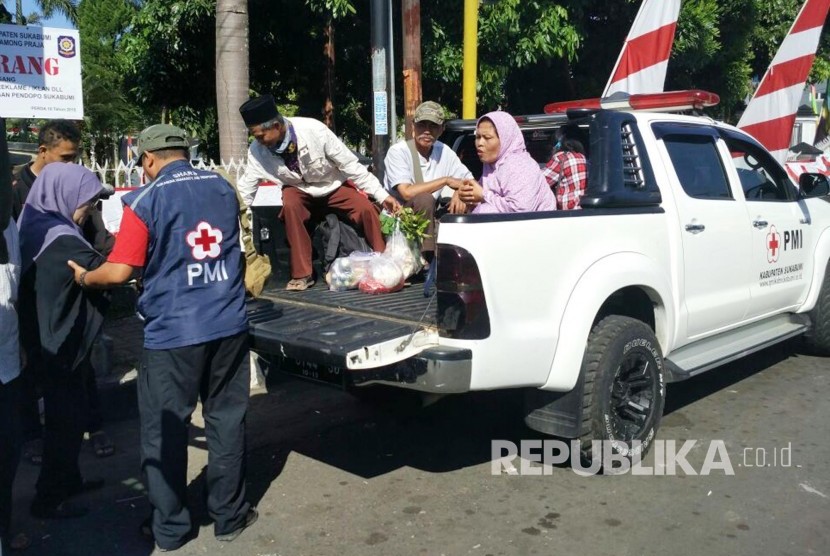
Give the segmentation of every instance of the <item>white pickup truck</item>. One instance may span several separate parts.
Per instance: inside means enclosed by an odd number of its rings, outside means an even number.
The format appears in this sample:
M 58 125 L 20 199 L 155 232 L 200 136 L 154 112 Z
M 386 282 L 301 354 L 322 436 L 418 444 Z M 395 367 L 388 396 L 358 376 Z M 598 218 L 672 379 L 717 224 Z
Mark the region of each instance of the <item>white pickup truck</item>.
M 826 176 L 803 174 L 799 188 L 756 140 L 733 127 L 704 117 L 620 110 L 594 109 L 522 119 L 521 124 L 528 140 L 550 141 L 554 127 L 575 122 L 584 131 L 589 163 L 588 185 L 581 210 L 497 215 L 443 216 L 438 237 L 436 292 L 426 297 L 423 285 L 416 283 L 395 294 L 372 296 L 356 291 L 329 293 L 323 284 L 301 293 L 272 290 L 250 305 L 252 347 L 281 370 L 350 388 L 382 384 L 441 394 L 508 388 L 526 388 L 526 425 L 547 434 L 582 440 L 583 456 L 591 457 L 589 440 L 610 440 L 647 449 L 662 419 L 666 382 L 680 381 L 799 334 L 817 352 L 830 353 L 830 189 Z M 455 122 L 448 127 L 457 151 L 470 144 L 473 122 Z

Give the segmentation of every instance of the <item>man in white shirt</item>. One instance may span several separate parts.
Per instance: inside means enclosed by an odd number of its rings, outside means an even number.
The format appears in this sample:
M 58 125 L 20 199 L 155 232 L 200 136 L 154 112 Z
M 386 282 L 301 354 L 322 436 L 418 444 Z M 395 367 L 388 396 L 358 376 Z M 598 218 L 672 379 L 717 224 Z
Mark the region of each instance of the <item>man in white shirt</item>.
M 473 178 L 472 174 L 450 147 L 438 140 L 444 129 L 445 114 L 441 105 L 432 101 L 427 101 L 418 106 L 414 114 L 414 140 L 398 142 L 388 150 L 384 163 L 386 172 L 384 184 L 388 191 L 394 191 L 404 202 L 404 206 L 413 208 L 417 212 L 423 212 L 430 222 L 422 247 L 422 253 L 428 262 L 433 258 L 435 247 L 435 216 L 437 205 L 442 202 L 448 202 L 448 212 L 461 215 L 467 211 L 467 205 L 459 199 L 457 191 L 464 179 Z M 421 176 L 415 165 L 416 156 Z
M 270 94 L 246 101 L 239 109 L 242 117 L 256 141 L 249 148 L 246 170 L 238 183 L 239 191 L 247 205 L 251 205 L 260 181 L 270 181 L 282 186 L 283 207 L 279 217 L 285 222 L 287 240 L 290 248 L 291 279 L 286 286 L 287 290 L 302 291 L 313 285 L 312 272 L 312 242 L 307 226 L 312 219 L 321 219 L 326 213 L 333 212 L 355 224 L 363 233 L 373 250 L 383 253 L 385 246 L 378 215 L 371 202 L 357 190 L 361 190 L 392 213 L 401 208 L 396 199 L 387 193 L 376 178 L 360 163 L 355 155 L 320 121 L 308 118 L 287 118 L 279 114 L 274 99 Z

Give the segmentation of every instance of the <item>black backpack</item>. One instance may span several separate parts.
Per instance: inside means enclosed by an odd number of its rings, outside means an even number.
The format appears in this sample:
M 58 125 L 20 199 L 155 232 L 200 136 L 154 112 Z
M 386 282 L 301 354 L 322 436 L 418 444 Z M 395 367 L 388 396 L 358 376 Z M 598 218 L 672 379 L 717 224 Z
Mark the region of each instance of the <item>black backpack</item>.
M 327 272 L 336 258 L 347 256 L 355 251 L 372 251 L 365 239 L 359 235 L 356 229 L 349 223 L 341 221 L 336 215 L 330 213 L 316 228 L 314 236 L 314 245 L 322 263 L 324 272 Z

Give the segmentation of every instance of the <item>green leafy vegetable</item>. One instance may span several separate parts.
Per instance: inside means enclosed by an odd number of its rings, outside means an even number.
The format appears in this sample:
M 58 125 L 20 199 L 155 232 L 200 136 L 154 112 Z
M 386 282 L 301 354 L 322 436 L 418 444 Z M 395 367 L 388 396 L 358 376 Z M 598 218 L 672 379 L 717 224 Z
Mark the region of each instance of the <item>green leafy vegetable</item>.
M 393 233 L 398 226 L 405 237 L 408 241 L 420 243 L 427 237 L 426 230 L 429 224 L 428 220 L 423 212 L 416 212 L 411 208 L 403 208 L 394 216 L 388 215 L 384 213 L 381 214 L 381 223 L 382 233 L 387 236 Z

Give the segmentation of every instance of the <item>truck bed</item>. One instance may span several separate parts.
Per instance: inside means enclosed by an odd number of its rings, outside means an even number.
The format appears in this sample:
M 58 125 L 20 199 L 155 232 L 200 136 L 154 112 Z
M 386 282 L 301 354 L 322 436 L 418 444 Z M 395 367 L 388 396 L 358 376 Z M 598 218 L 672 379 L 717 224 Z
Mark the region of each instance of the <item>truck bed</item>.
M 325 283 L 318 281 L 313 287 L 301 292 L 273 288 L 266 291 L 261 298 L 271 301 L 316 309 L 326 309 L 345 314 L 375 317 L 417 325 L 435 325 L 437 318 L 436 301 L 424 296 L 423 282 L 409 283 L 400 291 L 388 294 L 370 295 L 355 289 L 339 292 L 329 291 Z

